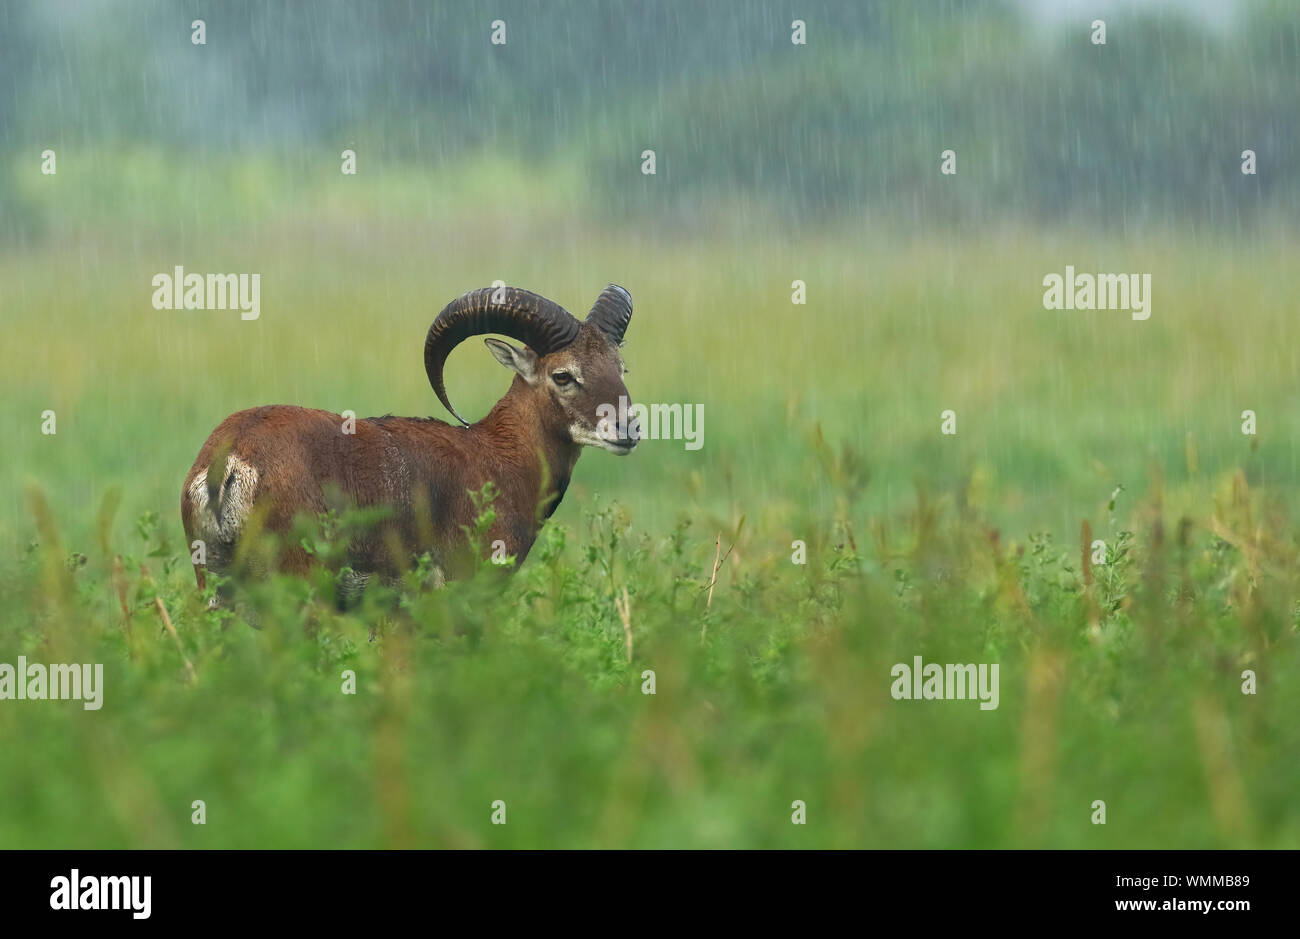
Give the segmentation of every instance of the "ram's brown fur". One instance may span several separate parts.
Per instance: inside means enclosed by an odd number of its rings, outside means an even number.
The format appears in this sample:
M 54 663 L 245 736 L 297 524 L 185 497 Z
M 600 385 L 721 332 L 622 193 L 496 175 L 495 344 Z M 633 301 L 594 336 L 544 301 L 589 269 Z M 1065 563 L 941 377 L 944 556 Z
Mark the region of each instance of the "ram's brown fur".
M 211 568 L 230 570 L 246 522 L 256 516 L 255 528 L 283 536 L 291 530 L 296 516 L 314 517 L 330 509 L 379 508 L 387 510 L 386 519 L 351 538 L 345 562 L 358 573 L 395 577 L 426 551 L 442 573 L 454 577 L 468 561 L 466 531 L 479 514 L 470 494 L 493 482 L 499 492 L 492 506 L 496 515 L 484 542 L 523 562 L 543 525 L 564 496 L 583 445 L 573 439 L 574 395 L 560 396 L 546 379 L 563 363 L 580 366 L 594 402 L 626 394 L 617 342 L 593 326 L 584 325 L 571 345 L 536 359 L 541 380 L 531 383 L 517 373 L 508 391 L 479 423 L 460 428 L 435 419 L 386 416 L 355 420 L 355 433 L 344 433 L 345 418 L 327 411 L 282 405 L 259 407 L 231 414 L 210 434 L 187 475 L 181 498 L 181 514 L 188 542 L 203 541 Z M 302 547 L 284 538 L 274 563 L 282 571 L 305 573 L 313 559 Z M 205 585 L 204 565 L 195 564 L 200 589 Z M 595 405 L 585 400 L 577 408 L 584 414 Z M 626 445 L 629 428 L 617 428 Z

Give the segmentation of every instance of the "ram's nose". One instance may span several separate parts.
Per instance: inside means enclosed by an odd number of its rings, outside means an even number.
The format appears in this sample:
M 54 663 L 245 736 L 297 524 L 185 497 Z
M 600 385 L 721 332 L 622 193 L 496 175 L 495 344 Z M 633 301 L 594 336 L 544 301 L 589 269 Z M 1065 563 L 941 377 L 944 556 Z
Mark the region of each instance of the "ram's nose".
M 597 433 L 613 452 L 623 455 L 629 453 L 636 448 L 640 438 L 640 428 L 635 418 L 630 418 L 624 422 L 619 422 L 614 419 L 602 419 L 597 426 Z

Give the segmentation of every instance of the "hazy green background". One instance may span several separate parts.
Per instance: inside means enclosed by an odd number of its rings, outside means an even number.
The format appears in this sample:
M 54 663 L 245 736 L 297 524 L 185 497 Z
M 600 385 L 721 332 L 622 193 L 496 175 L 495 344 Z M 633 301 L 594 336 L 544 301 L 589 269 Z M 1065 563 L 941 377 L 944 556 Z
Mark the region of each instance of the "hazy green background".
M 81 753 L 81 711 L 0 709 L 0 727 L 37 749 L 3 748 L 0 836 L 20 845 L 193 843 L 186 794 L 206 786 L 241 804 L 241 823 L 215 844 L 391 844 L 404 824 L 419 843 L 482 844 L 451 807 L 478 804 L 502 767 L 544 789 L 549 822 L 514 834 L 514 844 L 786 844 L 791 780 L 810 779 L 856 821 L 819 819 L 818 843 L 876 845 L 1092 844 L 1065 809 L 1047 836 L 1038 822 L 1009 830 L 1024 739 L 1022 688 L 1039 636 L 1015 633 L 981 589 L 923 629 L 881 627 L 880 584 L 833 613 L 840 629 L 884 630 L 844 641 L 864 654 L 823 672 L 798 596 L 820 596 L 781 565 L 794 537 L 818 547 L 817 567 L 855 530 L 871 576 L 895 577 L 888 552 L 869 549 L 870 534 L 974 511 L 1009 542 L 1046 530 L 1072 554 L 1082 518 L 1104 529 L 1111 490 L 1159 491 L 1169 532 L 1184 513 L 1208 533 L 1235 470 L 1267 509 L 1280 567 L 1295 543 L 1300 189 L 1300 16 L 1290 2 L 1239 3 L 1209 23 L 1171 3 L 1105 10 L 1107 46 L 1089 43 L 1091 14 L 1039 19 L 1044 6 L 983 3 L 306 4 L 0 3 L 0 546 L 8 600 L 0 606 L 0 662 L 40 647 L 49 621 L 110 633 L 120 625 L 94 520 L 107 491 L 122 489 L 112 551 L 144 552 L 129 523 L 148 510 L 160 516 L 168 603 L 187 603 L 178 508 L 180 482 L 208 432 L 230 411 L 266 403 L 442 417 L 420 365 L 424 331 L 444 302 L 496 279 L 538 291 L 581 313 L 607 282 L 625 284 L 637 305 L 628 338 L 629 388 L 639 400 L 703 405 L 704 449 L 650 440 L 629 460 L 586 454 L 556 520 L 581 558 L 587 508 L 620 501 L 636 535 L 660 541 L 685 517 L 695 579 L 706 575 L 716 534 L 747 520 L 726 586 L 757 578 L 789 593 L 720 613 L 737 631 L 692 668 L 728 717 L 685 745 L 664 728 L 702 719 L 698 698 L 661 715 L 654 760 L 687 767 L 665 793 L 625 766 L 635 798 L 605 776 L 635 720 L 608 689 L 636 690 L 638 668 L 619 671 L 622 637 L 607 588 L 581 617 L 532 610 L 520 585 L 503 600 L 519 631 L 462 660 L 426 650 L 420 726 L 404 758 L 435 778 L 449 762 L 461 767 L 442 814 L 338 820 L 370 773 L 371 714 L 328 744 L 303 677 L 333 691 L 331 656 L 205 626 L 197 608 L 174 611 L 193 657 L 248 654 L 262 664 L 240 673 L 216 663 L 197 697 L 175 687 L 170 640 L 158 637 L 148 669 L 112 673 L 142 701 L 107 737 L 120 751 Z M 1249 723 L 1246 787 L 1259 801 L 1254 822 L 1214 820 L 1200 776 L 1210 735 L 1171 734 L 1165 759 L 1173 793 L 1145 761 L 1159 701 L 1185 719 L 1193 707 L 1169 689 L 1203 689 L 1196 662 L 1218 660 L 1223 689 L 1246 645 L 1260 658 L 1280 641 L 1294 666 L 1293 628 L 1250 634 L 1228 602 L 1199 652 L 1140 660 L 1171 673 L 1123 672 L 1146 722 L 1117 744 L 1102 694 L 1085 680 L 1065 763 L 1078 771 L 1117 751 L 1112 790 L 1135 786 L 1149 826 L 1102 834 L 1125 846 L 1297 844 L 1282 782 L 1295 780 L 1294 747 Z M 1004 711 L 955 719 L 879 709 L 880 668 L 929 642 L 978 662 L 1004 653 Z M 262 274 L 261 319 L 223 311 L 154 311 L 150 278 L 173 269 Z M 28 485 L 44 491 L 62 547 L 92 556 L 78 606 L 51 614 L 27 585 L 35 529 Z M 1151 313 L 1043 311 L 1041 279 L 1065 269 L 1152 274 Z M 508 379 L 475 343 L 452 359 L 447 382 L 464 414 L 484 414 Z M 664 606 L 656 634 L 685 662 L 695 654 L 700 603 Z M 849 496 L 814 445 L 818 426 L 831 451 L 856 453 L 867 486 Z M 56 811 L 91 799 L 111 806 L 82 842 Z M 280 697 L 250 725 L 215 711 L 258 688 Z M 879 751 L 839 750 L 860 710 L 884 727 Z M 1119 675 L 1120 645 L 1076 664 L 1080 676 Z M 1084 635 L 1073 608 L 1057 617 L 1067 649 Z M 802 677 L 773 697 L 763 662 Z M 146 835 L 159 785 L 174 819 Z M 565 823 L 559 807 L 587 798 L 606 807 Z M 771 835 L 748 837 L 758 806 L 775 813 Z M 677 575 L 647 562 L 646 598 Z M 883 770 L 877 804 L 851 782 Z M 735 757 L 736 720 L 761 743 Z M 808 46 L 790 45 L 791 18 L 807 20 Z M 1241 176 L 1240 151 L 1257 150 L 1259 175 Z M 207 46 L 190 44 L 190 20 L 207 19 Z M 941 410 L 957 411 L 958 435 L 939 435 Z M 343 148 L 357 151 L 358 176 L 338 172 Z M 494 18 L 507 20 L 508 45 L 489 45 Z M 1243 409 L 1258 413 L 1258 438 L 1239 432 Z M 340 783 L 326 798 L 320 773 L 337 762 Z M 958 175 L 939 175 L 943 149 L 957 151 Z M 43 149 L 57 150 L 58 175 L 39 173 Z M 644 148 L 657 150 L 658 175 L 640 174 Z M 268 739 L 312 739 L 285 757 Z M 44 409 L 58 412 L 57 436 L 39 433 Z M 806 281 L 808 305 L 790 304 L 792 280 Z M 529 739 L 531 756 L 486 742 Z M 1271 721 L 1291 706 L 1268 698 Z M 987 755 L 972 742 L 991 726 Z
M 181 476 L 209 429 L 229 411 L 269 401 L 418 416 L 438 412 L 420 369 L 421 335 L 442 303 L 497 278 L 540 291 L 581 312 L 607 281 L 628 285 L 638 310 L 629 345 L 633 392 L 645 400 L 702 403 L 707 446 L 694 454 L 660 443 L 624 463 L 588 457 L 578 483 L 619 490 L 647 521 L 684 509 L 679 476 L 697 472 L 717 498 L 816 501 L 804 475 L 804 436 L 814 422 L 864 452 L 878 481 L 867 495 L 879 509 L 906 495 L 918 474 L 945 485 L 979 469 L 989 475 L 1008 523 L 1068 531 L 1120 482 L 1144 481 L 1154 458 L 1175 487 L 1243 463 L 1263 481 L 1295 479 L 1297 411 L 1287 403 L 1296 369 L 1294 223 L 1300 190 L 1296 18 L 1288 4 L 1239 4 L 1229 25 L 1206 25 L 1168 5 L 1108 14 L 1108 45 L 1091 45 L 1087 21 L 1041 26 L 1001 3 L 807 4 L 808 46 L 789 44 L 789 15 L 769 4 L 637 4 L 628 11 L 590 3 L 471 5 L 228 4 L 209 20 L 207 46 L 190 45 L 189 14 L 166 4 L 4 5 L 0 127 L 6 398 L 0 531 L 11 545 L 22 539 L 18 491 L 29 478 L 46 484 L 69 525 L 81 524 L 105 483 L 129 480 L 127 508 L 170 507 Z M 1117 312 L 1044 312 L 1041 278 L 1065 268 L 1151 273 L 1153 317 L 1143 324 Z M 253 323 L 228 313 L 154 311 L 150 278 L 180 263 L 189 271 L 261 273 L 263 316 Z M 450 381 L 468 407 L 483 413 L 507 381 L 483 352 L 468 348 L 452 360 Z M 1260 414 L 1260 450 L 1249 453 L 1238 422 L 1243 408 Z M 944 408 L 960 417 L 955 440 L 936 433 Z M 59 413 L 59 437 L 39 435 L 43 409 Z M 508 45 L 489 45 L 489 22 L 506 18 Z M 1239 153 L 1256 149 L 1260 175 L 1241 176 Z M 958 176 L 939 175 L 939 152 L 958 152 Z M 344 147 L 358 151 L 358 176 L 338 172 Z M 59 174 L 40 175 L 40 151 L 56 149 Z M 657 150 L 658 175 L 640 174 L 640 152 Z M 808 305 L 789 303 L 794 278 L 808 283 Z M 1200 455 L 1193 473 L 1182 456 L 1189 438 Z

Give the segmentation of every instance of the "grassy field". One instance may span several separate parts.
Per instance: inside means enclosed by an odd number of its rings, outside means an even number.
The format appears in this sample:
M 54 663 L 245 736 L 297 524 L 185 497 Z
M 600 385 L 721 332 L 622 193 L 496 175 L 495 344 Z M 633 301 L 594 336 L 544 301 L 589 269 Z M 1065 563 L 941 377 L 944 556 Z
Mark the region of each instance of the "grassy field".
M 621 225 L 573 210 L 583 186 L 558 169 L 531 178 L 492 164 L 427 175 L 397 166 L 354 179 L 307 180 L 274 165 L 220 164 L 168 182 L 136 153 L 109 193 L 71 167 L 35 197 L 53 220 L 42 238 L 3 252 L 3 458 L 0 474 L 0 661 L 104 662 L 105 705 L 0 701 L 0 845 L 11 847 L 737 846 L 930 847 L 1300 847 L 1297 604 L 1297 242 L 1285 233 L 1232 242 L 1203 232 L 971 231 L 893 236 L 882 219 L 812 233 L 750 211 Z M 548 295 L 581 313 L 607 282 L 627 285 L 637 303 L 626 352 L 631 393 L 642 401 L 702 404 L 704 448 L 649 440 L 628 460 L 585 454 L 567 497 L 523 569 L 504 585 L 490 575 L 434 594 L 376 597 L 347 615 L 331 609 L 329 580 L 271 582 L 258 592 L 262 632 L 205 610 L 194 590 L 177 509 L 182 478 L 207 434 L 231 410 L 268 403 L 442 417 L 421 369 L 422 335 L 445 301 L 498 278 Z M 261 319 L 243 323 L 236 312 L 153 310 L 151 277 L 180 263 L 191 271 L 261 273 Z M 1152 316 L 1043 310 L 1041 278 L 1065 268 L 1152 274 Z M 1000 662 L 1000 703 L 892 700 L 890 667 L 919 655 L 927 662 Z M 509 381 L 474 342 L 451 360 L 447 384 L 467 415 L 483 415 Z M 1108 558 L 1085 573 L 1080 544 L 1085 519 Z M 708 599 L 717 537 L 729 553 Z M 943 410 L 957 412 L 956 436 L 939 433 Z M 807 305 L 791 304 L 792 280 L 807 282 Z M 1257 672 L 1258 694 L 1241 694 L 1243 669 Z M 807 825 L 791 825 L 792 801 L 807 803 Z M 357 695 L 341 694 L 343 669 L 356 671 Z M 191 825 L 192 801 L 206 802 L 207 825 Z M 508 824 L 489 823 L 496 799 L 507 803 Z M 1092 825 L 1093 800 L 1106 801 L 1107 824 Z M 57 434 L 40 433 L 44 410 L 56 411 Z M 1241 433 L 1245 409 L 1257 413 L 1258 434 Z M 807 564 L 791 563 L 794 540 L 807 542 Z M 615 605 L 627 589 L 629 629 Z

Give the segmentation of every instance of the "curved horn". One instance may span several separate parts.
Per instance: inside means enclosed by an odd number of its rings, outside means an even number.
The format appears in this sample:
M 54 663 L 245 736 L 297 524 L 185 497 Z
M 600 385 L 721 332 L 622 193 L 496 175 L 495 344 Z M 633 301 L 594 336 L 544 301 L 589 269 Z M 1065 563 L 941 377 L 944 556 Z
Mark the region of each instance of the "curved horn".
M 632 315 L 632 300 L 628 291 L 618 285 L 610 285 L 599 295 L 585 321 L 598 327 L 617 343 L 621 344 Z
M 462 341 L 472 336 L 488 333 L 500 333 L 524 343 L 541 357 L 572 342 L 578 334 L 581 324 L 561 306 L 532 292 L 516 288 L 487 287 L 472 291 L 451 302 L 440 312 L 428 331 L 424 353 L 426 371 L 431 384 L 441 403 L 464 425 L 469 425 L 450 404 L 444 384 L 443 370 L 448 354 Z

